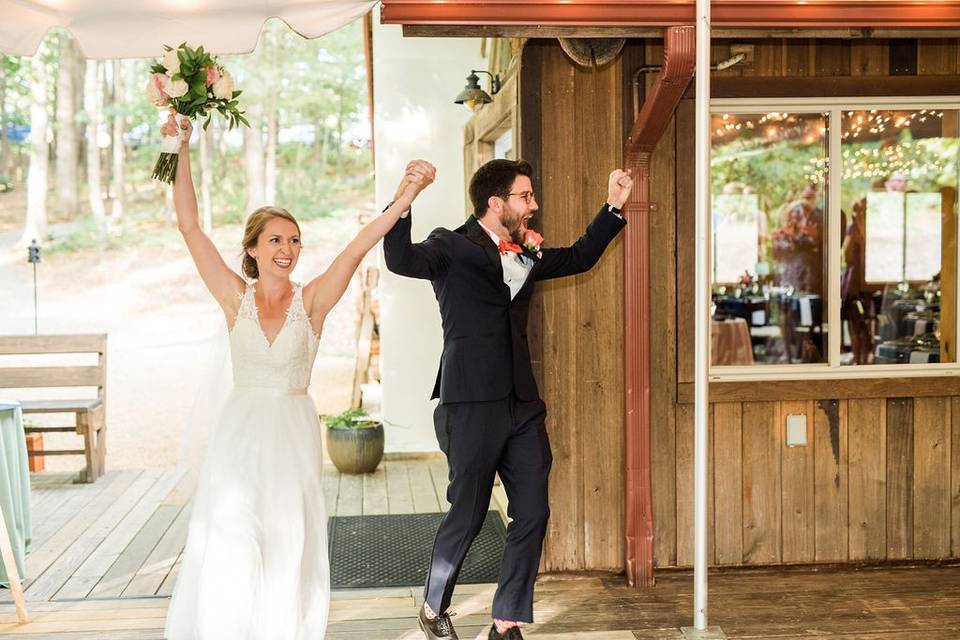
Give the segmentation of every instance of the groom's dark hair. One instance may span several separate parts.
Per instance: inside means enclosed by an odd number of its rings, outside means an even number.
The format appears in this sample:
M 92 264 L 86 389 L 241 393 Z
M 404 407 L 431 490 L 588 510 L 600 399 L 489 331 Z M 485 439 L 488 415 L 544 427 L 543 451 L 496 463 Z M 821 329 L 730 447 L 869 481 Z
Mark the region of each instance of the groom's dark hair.
M 474 216 L 481 217 L 485 214 L 488 208 L 488 199 L 492 196 L 496 196 L 506 200 L 509 196 L 510 190 L 517 176 L 522 175 L 532 178 L 533 171 L 531 165 L 527 161 L 517 160 L 495 159 L 483 164 L 472 176 L 469 187 L 469 193 L 474 210 Z

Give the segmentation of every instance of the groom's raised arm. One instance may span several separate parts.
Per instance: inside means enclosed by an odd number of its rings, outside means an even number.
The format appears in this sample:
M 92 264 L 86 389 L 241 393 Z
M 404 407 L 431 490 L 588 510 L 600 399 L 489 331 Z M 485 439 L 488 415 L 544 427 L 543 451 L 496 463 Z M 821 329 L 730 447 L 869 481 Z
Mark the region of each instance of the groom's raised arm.
M 608 245 L 625 226 L 625 220 L 611 210 L 609 205 L 605 205 L 588 226 L 584 234 L 571 246 L 564 248 L 543 248 L 540 264 L 534 272 L 537 280 L 545 280 L 578 274 L 589 270 L 597 263 Z
M 432 280 L 443 274 L 449 264 L 449 250 L 448 231 L 441 228 L 436 229 L 421 243 L 411 243 L 411 215 L 409 211 L 406 216 L 399 219 L 392 229 L 384 237 L 384 253 L 386 265 L 390 271 L 404 276 Z

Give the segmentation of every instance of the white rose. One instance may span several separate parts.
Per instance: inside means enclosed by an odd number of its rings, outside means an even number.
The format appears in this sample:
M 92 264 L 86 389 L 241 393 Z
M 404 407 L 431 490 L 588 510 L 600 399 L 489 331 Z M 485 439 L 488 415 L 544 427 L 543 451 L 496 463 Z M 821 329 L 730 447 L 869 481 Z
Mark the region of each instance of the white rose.
M 213 84 L 212 89 L 215 97 L 219 99 L 224 99 L 229 100 L 232 98 L 234 89 L 234 82 L 230 73 L 224 69 L 218 81 Z
M 165 67 L 169 76 L 172 76 L 180 71 L 180 62 L 177 53 L 177 49 L 175 49 L 165 53 L 163 60 L 161 64 Z
M 171 80 L 169 76 L 165 76 L 161 81 L 163 91 L 169 96 L 173 98 L 178 98 L 186 94 L 189 89 L 188 84 L 183 80 Z

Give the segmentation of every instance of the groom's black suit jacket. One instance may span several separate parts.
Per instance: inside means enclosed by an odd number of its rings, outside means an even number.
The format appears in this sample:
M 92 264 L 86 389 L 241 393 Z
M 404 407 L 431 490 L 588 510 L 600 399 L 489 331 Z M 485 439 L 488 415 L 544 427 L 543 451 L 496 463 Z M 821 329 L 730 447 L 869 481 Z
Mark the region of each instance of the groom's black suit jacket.
M 528 308 L 536 281 L 572 275 L 587 271 L 598 261 L 607 246 L 626 224 L 622 218 L 610 212 L 605 205 L 576 242 L 567 248 L 544 248 L 539 256 L 527 253 L 535 262 L 524 285 L 511 301 L 509 287 L 504 283 L 501 259 L 497 247 L 474 216 L 454 231 L 438 227 L 421 243 L 410 242 L 411 215 L 400 219 L 383 240 L 387 267 L 396 274 L 431 280 L 440 307 L 444 344 L 437 379 L 431 398 L 439 397 L 441 403 L 500 400 L 513 391 L 519 400 L 538 400 L 539 394 L 531 367 L 527 333 Z

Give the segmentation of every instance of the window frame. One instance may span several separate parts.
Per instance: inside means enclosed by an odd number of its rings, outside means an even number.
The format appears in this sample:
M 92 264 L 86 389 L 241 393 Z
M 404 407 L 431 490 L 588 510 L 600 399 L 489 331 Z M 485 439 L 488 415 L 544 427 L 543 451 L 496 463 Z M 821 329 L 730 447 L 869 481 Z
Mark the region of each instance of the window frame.
M 708 375 L 710 382 L 738 381 L 749 382 L 754 381 L 889 378 L 904 378 L 960 375 L 960 362 L 945 363 L 840 365 L 842 332 L 841 309 L 841 249 L 840 209 L 842 181 L 833 177 L 841 175 L 841 132 L 842 112 L 853 110 L 889 110 L 922 109 L 953 110 L 960 112 L 960 96 L 884 96 L 867 98 L 847 97 L 721 98 L 710 100 L 710 114 L 785 112 L 820 112 L 828 114 L 827 149 L 828 154 L 827 171 L 829 188 L 826 192 L 826 240 L 828 244 L 827 280 L 827 362 L 812 364 L 762 365 L 737 366 L 729 365 L 710 365 Z M 955 276 L 955 318 L 960 319 L 960 273 Z M 955 242 L 957 271 L 960 272 L 960 237 Z M 712 239 L 713 231 L 709 227 L 706 236 Z M 960 320 L 953 329 L 960 334 Z M 960 236 L 960 224 L 955 232 Z

